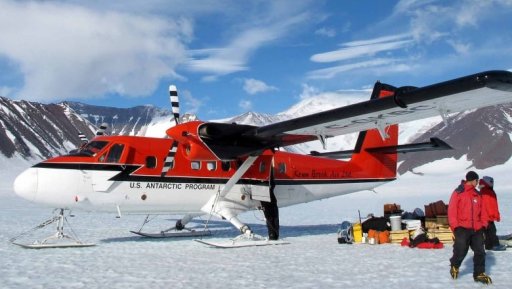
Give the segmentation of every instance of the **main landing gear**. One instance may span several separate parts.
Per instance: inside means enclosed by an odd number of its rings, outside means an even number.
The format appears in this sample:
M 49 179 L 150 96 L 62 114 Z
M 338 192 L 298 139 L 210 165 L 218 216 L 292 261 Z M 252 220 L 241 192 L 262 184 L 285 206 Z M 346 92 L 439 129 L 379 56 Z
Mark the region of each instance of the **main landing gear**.
M 141 236 L 153 238 L 165 238 L 188 237 L 197 237 L 208 236 L 212 233 L 208 230 L 204 230 L 198 231 L 186 228 L 185 225 L 191 221 L 195 217 L 200 215 L 198 214 L 196 215 L 186 215 L 181 219 L 177 220 L 175 226 L 169 228 L 165 230 L 159 232 L 151 233 L 142 232 L 143 227 L 154 218 L 150 218 L 150 215 L 147 215 L 141 227 L 138 231 L 130 231 L 130 232 Z
M 224 187 L 206 203 L 201 210 L 211 216 L 215 215 L 227 220 L 242 233 L 241 235 L 227 242 L 211 242 L 203 240 L 195 240 L 201 243 L 216 247 L 226 248 L 252 246 L 261 246 L 287 243 L 288 242 L 278 240 L 279 236 L 279 215 L 277 201 L 274 192 L 273 172 L 270 170 L 269 199 L 263 200 L 255 200 L 242 197 L 240 201 L 227 197 L 236 183 L 237 183 L 258 157 L 259 156 L 249 156 L 228 181 Z M 246 212 L 253 209 L 258 206 L 261 206 L 264 212 L 269 233 L 268 238 L 263 237 L 254 233 L 247 224 L 240 221 L 237 216 L 241 213 Z

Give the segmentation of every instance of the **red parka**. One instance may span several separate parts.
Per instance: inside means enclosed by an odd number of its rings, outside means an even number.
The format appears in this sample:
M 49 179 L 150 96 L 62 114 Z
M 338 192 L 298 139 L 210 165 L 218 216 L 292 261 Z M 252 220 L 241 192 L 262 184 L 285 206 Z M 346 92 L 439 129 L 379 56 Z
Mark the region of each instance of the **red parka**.
M 495 221 L 500 222 L 500 216 L 496 194 L 492 188 L 488 186 L 483 186 L 480 191 L 482 195 L 483 203 L 490 221 L 494 222 Z
M 489 220 L 487 212 L 483 205 L 481 193 L 477 191 L 473 185 L 464 183 L 462 184 L 453 192 L 449 202 L 448 213 L 449 224 L 452 230 L 458 227 L 463 227 L 469 229 L 479 230 L 484 227 L 487 227 Z

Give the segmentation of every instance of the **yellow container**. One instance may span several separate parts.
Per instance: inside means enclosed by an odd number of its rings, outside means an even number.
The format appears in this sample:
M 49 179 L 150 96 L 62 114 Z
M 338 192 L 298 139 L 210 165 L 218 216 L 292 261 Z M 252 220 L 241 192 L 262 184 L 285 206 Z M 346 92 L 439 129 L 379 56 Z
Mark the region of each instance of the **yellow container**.
M 362 239 L 362 227 L 361 223 L 355 223 L 353 226 L 354 242 L 357 243 L 361 243 Z

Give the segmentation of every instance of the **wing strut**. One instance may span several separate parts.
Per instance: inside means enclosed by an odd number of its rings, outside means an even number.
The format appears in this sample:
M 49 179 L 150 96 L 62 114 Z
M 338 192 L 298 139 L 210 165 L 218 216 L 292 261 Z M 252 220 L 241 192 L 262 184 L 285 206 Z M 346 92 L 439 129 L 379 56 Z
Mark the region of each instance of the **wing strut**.
M 441 117 L 446 127 L 448 124 L 448 115 L 450 112 L 451 111 L 444 106 L 446 105 L 440 105 L 438 109 Z
M 260 155 L 256 156 L 249 156 L 238 169 L 228 181 L 220 193 L 219 197 L 224 197 L 239 180 L 245 173 L 259 156 Z
M 225 186 L 204 205 L 201 210 L 210 214 L 210 215 L 214 214 L 227 220 L 233 224 L 243 234 L 248 235 L 252 235 L 251 229 L 237 218 L 237 215 L 250 209 L 238 203 L 235 203 L 224 197 L 229 193 L 233 187 L 247 171 L 259 156 L 259 155 L 255 156 L 249 156 L 238 169 L 228 181 Z

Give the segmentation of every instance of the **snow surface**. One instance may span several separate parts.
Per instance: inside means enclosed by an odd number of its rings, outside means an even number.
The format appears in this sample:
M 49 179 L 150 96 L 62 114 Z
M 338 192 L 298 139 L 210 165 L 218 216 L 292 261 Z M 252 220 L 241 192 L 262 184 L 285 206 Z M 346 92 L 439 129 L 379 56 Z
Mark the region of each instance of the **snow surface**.
M 448 159 L 419 167 L 415 172 L 423 175 L 407 173 L 396 181 L 377 188 L 374 193 L 367 191 L 280 209 L 281 237 L 292 244 L 286 245 L 232 249 L 213 249 L 189 239 L 147 239 L 130 234 L 128 230 L 138 230 L 144 219 L 143 215 L 125 215 L 121 219 L 109 214 L 75 211 L 75 218 L 68 218 L 73 229 L 84 242 L 96 242 L 96 247 L 81 248 L 29 250 L 11 244 L 8 240 L 50 218 L 52 210 L 17 198 L 12 191 L 12 183 L 16 174 L 25 164 L 13 167 L 13 172 L 0 175 L 0 213 L 2 224 L 0 228 L 0 282 L 2 288 L 270 288 L 482 288 L 472 280 L 472 251 L 462 264 L 459 280 L 451 280 L 448 271 L 452 248 L 450 244 L 439 250 L 412 249 L 393 244 L 377 245 L 356 244 L 352 245 L 339 245 L 336 240 L 336 232 L 342 220 L 357 221 L 359 209 L 363 217 L 370 213 L 382 215 L 383 203 L 399 203 L 406 212 L 438 200 L 447 201 L 453 189 L 466 172 L 467 161 Z M 477 173 L 494 176 L 503 220 L 497 226 L 499 234 L 512 233 L 512 185 L 506 181 L 512 166 L 510 161 L 506 164 Z M 510 288 L 511 280 L 512 249 L 502 252 L 487 252 L 487 271 L 493 279 L 494 288 Z M 221 240 L 236 236 L 237 232 L 228 222 L 212 219 L 209 226 L 213 232 L 212 239 Z M 259 234 L 266 234 L 262 212 L 248 212 L 241 217 Z M 159 231 L 174 223 L 175 216 L 160 216 L 148 225 L 148 231 Z M 38 232 L 31 238 L 38 238 L 52 233 L 53 227 Z M 207 217 L 191 225 L 201 229 Z M 28 242 L 34 239 L 19 238 Z

